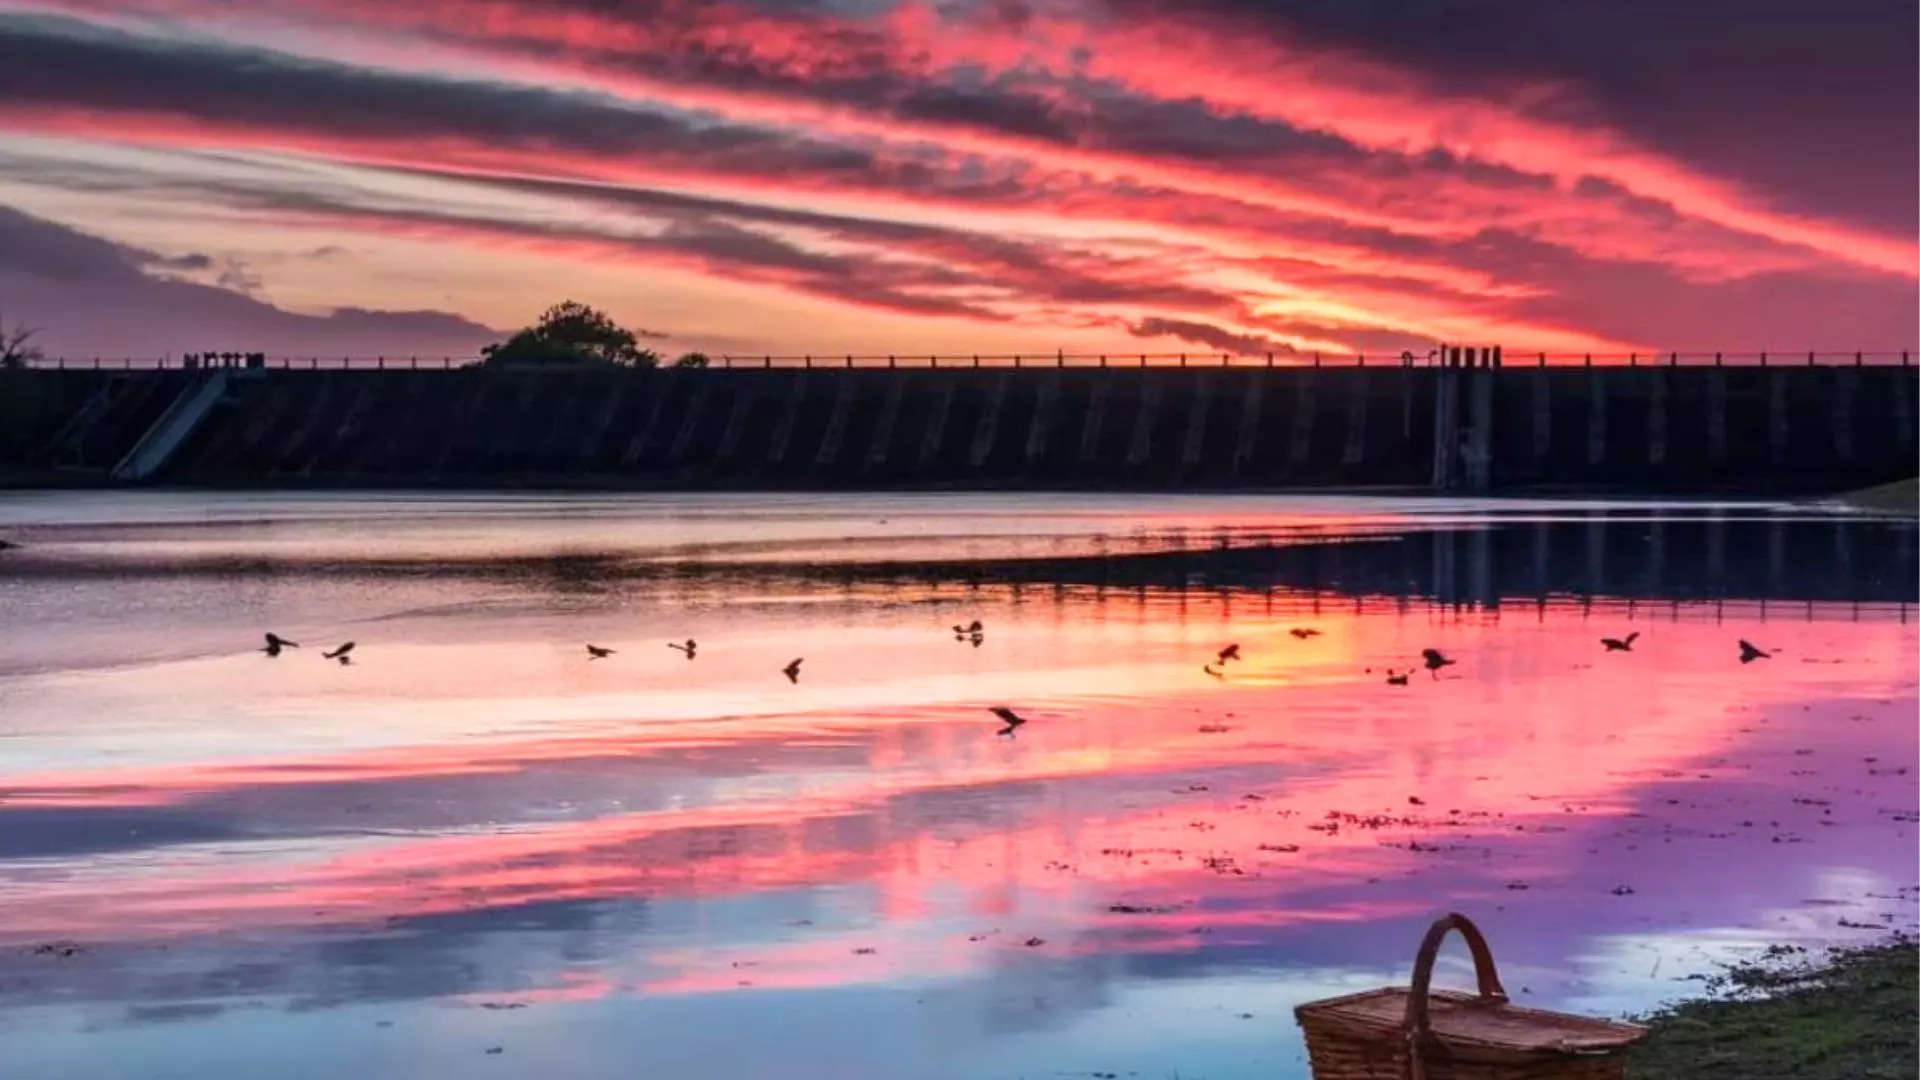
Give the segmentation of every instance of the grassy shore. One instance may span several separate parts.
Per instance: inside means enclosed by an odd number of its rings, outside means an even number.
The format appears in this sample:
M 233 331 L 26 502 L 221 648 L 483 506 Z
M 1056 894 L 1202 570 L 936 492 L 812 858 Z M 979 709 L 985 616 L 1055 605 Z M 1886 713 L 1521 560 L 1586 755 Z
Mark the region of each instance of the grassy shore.
M 1628 1080 L 1912 1080 L 1920 1073 L 1920 955 L 1913 937 L 1872 947 L 1837 951 L 1817 960 L 1796 949 L 1776 948 L 1760 961 L 1735 968 L 1708 982 L 1709 997 L 1676 1005 L 1642 1019 L 1653 1031 L 1634 1051 L 1628 1068 Z

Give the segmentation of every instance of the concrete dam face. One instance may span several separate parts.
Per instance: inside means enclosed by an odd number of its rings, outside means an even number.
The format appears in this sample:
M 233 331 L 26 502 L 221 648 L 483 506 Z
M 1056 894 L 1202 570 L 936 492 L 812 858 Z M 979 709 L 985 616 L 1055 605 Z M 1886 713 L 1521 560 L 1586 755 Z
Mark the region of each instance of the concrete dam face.
M 213 486 L 568 487 L 619 489 L 1245 489 L 1382 487 L 1465 492 L 1530 489 L 1793 492 L 1856 488 L 1914 475 L 1920 380 L 1912 367 L 1781 368 L 1123 368 L 570 370 L 33 370 L 0 372 L 0 456 L 46 475 Z

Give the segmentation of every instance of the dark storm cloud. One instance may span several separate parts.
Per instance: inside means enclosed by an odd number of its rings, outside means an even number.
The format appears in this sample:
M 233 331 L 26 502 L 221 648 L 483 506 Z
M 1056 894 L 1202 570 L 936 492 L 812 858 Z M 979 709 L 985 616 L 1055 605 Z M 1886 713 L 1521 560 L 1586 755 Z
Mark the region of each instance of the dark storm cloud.
M 180 256 L 156 258 L 150 265 L 162 268 L 187 271 L 210 269 L 214 264 L 213 257 L 204 253 L 188 253 Z
M 1293 352 L 1292 346 L 1260 336 L 1236 333 L 1208 323 L 1159 317 L 1148 317 L 1128 326 L 1129 333 L 1137 337 L 1156 337 L 1169 336 L 1201 344 L 1230 354 L 1247 355 L 1269 352 Z
M 884 177 L 895 188 L 933 190 L 955 198 L 994 198 L 1024 189 L 1014 179 L 989 176 L 967 181 L 920 160 L 882 159 L 866 147 L 770 128 L 697 119 L 690 113 L 644 108 L 600 94 L 377 70 L 257 48 L 138 35 L 76 20 L 49 16 L 0 15 L 0 50 L 13 59 L 0 70 L 0 97 L 12 105 L 165 112 L 184 117 L 349 139 L 455 135 L 489 147 L 611 155 L 642 154 L 771 177 L 792 171 L 856 179 Z M 1322 167 L 1352 165 L 1369 156 L 1333 134 L 1304 131 L 1270 119 L 1217 115 L 1195 100 L 1149 100 L 1074 80 L 1074 108 L 1007 78 L 931 81 L 917 73 L 890 71 L 881 57 L 863 62 L 858 47 L 837 62 L 802 67 L 739 53 L 685 52 L 609 58 L 623 68 L 677 80 L 769 93 L 1070 146 L 1249 166 L 1290 161 Z M 1373 155 L 1383 170 L 1404 169 L 1392 155 Z
M 468 353 L 499 336 L 497 332 L 453 314 L 434 311 L 379 311 L 346 306 L 325 316 L 297 314 L 223 288 L 154 276 L 148 268 L 197 269 L 205 257 L 192 255 L 170 259 L 0 206 L 0 305 L 13 317 L 44 330 L 38 341 L 54 356 L 67 352 L 129 356 L 153 356 L 211 347 L 330 353 Z
M 498 243 L 523 238 L 581 242 L 643 258 L 649 253 L 679 255 L 750 278 L 778 281 L 822 296 L 912 313 L 1002 319 L 988 307 L 940 294 L 965 289 L 977 296 L 1044 299 L 1061 303 L 1141 302 L 1190 310 L 1221 311 L 1238 305 L 1233 295 L 1168 281 L 1147 256 L 1131 260 L 1061 249 L 1049 243 L 931 225 L 798 209 L 666 191 L 561 180 L 479 177 L 456 172 L 419 168 L 387 170 L 402 175 L 452 181 L 475 188 L 568 199 L 582 210 L 578 223 L 550 224 L 454 215 L 429 209 L 398 210 L 385 200 L 369 201 L 241 179 L 192 179 L 89 167 L 96 190 L 163 190 L 243 211 L 351 218 L 360 224 L 404 228 L 410 224 L 461 229 L 474 239 Z M 68 171 L 29 156 L 0 154 L 0 166 L 47 184 L 62 184 Z M 768 227 L 793 227 L 859 246 L 861 250 L 830 253 L 804 247 L 762 230 Z M 605 226 L 600 206 L 667 219 L 664 228 L 645 234 Z M 171 266 L 201 265 L 202 255 L 162 261 Z
M 1663 264 L 1595 260 L 1509 232 L 1491 230 L 1450 253 L 1460 264 L 1523 268 L 1530 278 L 1551 285 L 1537 296 L 1512 301 L 1513 310 L 1525 317 L 1552 324 L 1590 326 L 1619 340 L 1656 342 L 1662 347 L 1685 351 L 1718 349 L 1722 339 L 1678 330 L 1687 327 L 1739 327 L 1739 341 L 1770 342 L 1777 348 L 1844 352 L 1885 348 L 1881 343 L 1907 343 L 1920 339 L 1920 295 L 1912 282 L 1836 270 L 1754 274 L 1720 282 L 1684 281 Z M 1843 309 L 1853 313 L 1843 322 L 1830 314 Z
M 488 82 L 445 79 L 369 69 L 261 49 L 139 36 L 65 18 L 0 14 L 0 100 L 15 108 L 39 106 L 164 112 L 190 118 L 352 139 L 459 135 L 494 148 L 583 152 L 601 155 L 644 153 L 726 162 L 770 173 L 790 168 L 829 173 L 857 173 L 876 166 L 870 154 L 850 147 L 822 144 L 772 130 L 716 123 L 624 105 L 607 96 Z
M 1915 166 L 1920 147 L 1920 62 L 1916 53 L 1920 8 L 1909 0 L 1700 0 L 1684 4 L 1636 0 L 1197 0 L 1181 7 L 1190 18 L 1211 13 L 1249 32 L 1278 31 L 1314 47 L 1336 47 L 1418 71 L 1437 85 L 1459 93 L 1511 100 L 1515 86 L 1552 81 L 1564 90 L 1529 107 L 1542 118 L 1588 126 L 1610 125 L 1696 166 L 1756 185 L 1781 208 L 1845 219 L 1907 234 L 1916 230 Z M 1099 0 L 1113 18 L 1163 15 L 1167 7 L 1152 0 Z

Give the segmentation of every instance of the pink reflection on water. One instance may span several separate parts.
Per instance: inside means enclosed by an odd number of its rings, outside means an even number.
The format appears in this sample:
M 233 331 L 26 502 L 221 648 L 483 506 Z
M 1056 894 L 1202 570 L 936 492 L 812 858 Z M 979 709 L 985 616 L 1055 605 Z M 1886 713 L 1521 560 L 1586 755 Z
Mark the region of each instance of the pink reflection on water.
M 442 649 L 392 648 L 427 700 L 398 699 L 378 678 L 339 702 L 346 716 L 386 716 L 397 744 L 306 755 L 36 771 L 0 776 L 8 808 L 243 808 L 267 835 L 59 860 L 0 882 L 0 924 L 10 945 L 54 939 L 138 943 L 222 933 L 369 926 L 444 913 L 569 900 L 711 901 L 791 890 L 837 890 L 892 943 L 881 961 L 848 965 L 858 934 L 839 929 L 770 945 L 730 923 L 699 953 L 650 948 L 647 992 L 701 992 L 738 985 L 712 958 L 753 952 L 767 970 L 743 978 L 757 986 L 814 986 L 962 974 L 976 965 L 981 925 L 1061 953 L 1173 952 L 1306 922 L 1411 917 L 1438 906 L 1552 902 L 1676 913 L 1707 887 L 1702 859 L 1768 871 L 1754 903 L 1781 903 L 1827 856 L 1898 883 L 1911 876 L 1909 821 L 1914 734 L 1897 703 L 1912 700 L 1911 630 L 1890 623 L 1646 624 L 1635 654 L 1606 656 L 1595 639 L 1617 627 L 1557 610 L 1539 619 L 1318 616 L 1319 638 L 1293 639 L 1297 617 L 1215 619 L 1159 606 L 1126 629 L 1008 613 L 994 620 L 993 650 L 955 646 L 934 630 L 900 644 L 897 625 L 827 639 L 801 628 L 761 628 L 761 653 L 808 652 L 805 688 L 740 688 L 767 665 L 742 652 L 702 666 L 635 665 L 660 691 L 615 693 L 603 667 L 474 667 Z M 625 713 L 620 732 L 534 736 L 442 727 L 431 697 L 460 678 L 472 696 L 530 702 L 544 721 L 582 714 L 590 731 Z M 357 799 L 376 816 L 425 785 L 450 809 L 440 828 L 358 827 Z M 1382 670 L 1439 643 L 1462 663 L 1403 688 L 1384 685 Z M 1012 700 L 1035 721 L 1013 739 L 996 739 L 982 703 Z M 731 694 L 751 706 L 716 720 L 684 717 L 696 694 Z M 1743 669 L 1729 655 L 1739 635 L 1779 644 L 1775 662 Z M 1247 656 L 1219 683 L 1198 669 L 1225 638 Z M 853 710 L 789 711 L 851 694 L 864 703 Z M 605 791 L 649 791 L 659 804 L 639 811 Z M 575 788 L 604 797 L 550 820 Z M 404 743 L 421 711 L 429 742 Z M 1605 890 L 1637 880 L 1631 901 Z M 1659 793 L 1686 788 L 1684 806 Z

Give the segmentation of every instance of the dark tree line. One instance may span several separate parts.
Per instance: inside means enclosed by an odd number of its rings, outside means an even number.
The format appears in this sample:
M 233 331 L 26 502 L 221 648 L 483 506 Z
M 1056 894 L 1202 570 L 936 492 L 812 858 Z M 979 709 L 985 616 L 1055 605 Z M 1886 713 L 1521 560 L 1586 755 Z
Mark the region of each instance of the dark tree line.
M 613 321 L 606 313 L 587 305 L 570 300 L 548 307 L 535 325 L 522 329 L 503 341 L 482 349 L 485 364 L 492 366 L 582 366 L 603 365 L 650 368 L 660 366 L 661 358 L 654 350 L 640 346 L 637 334 Z M 704 353 L 688 352 L 674 361 L 673 366 L 683 368 L 705 368 L 710 360 Z

